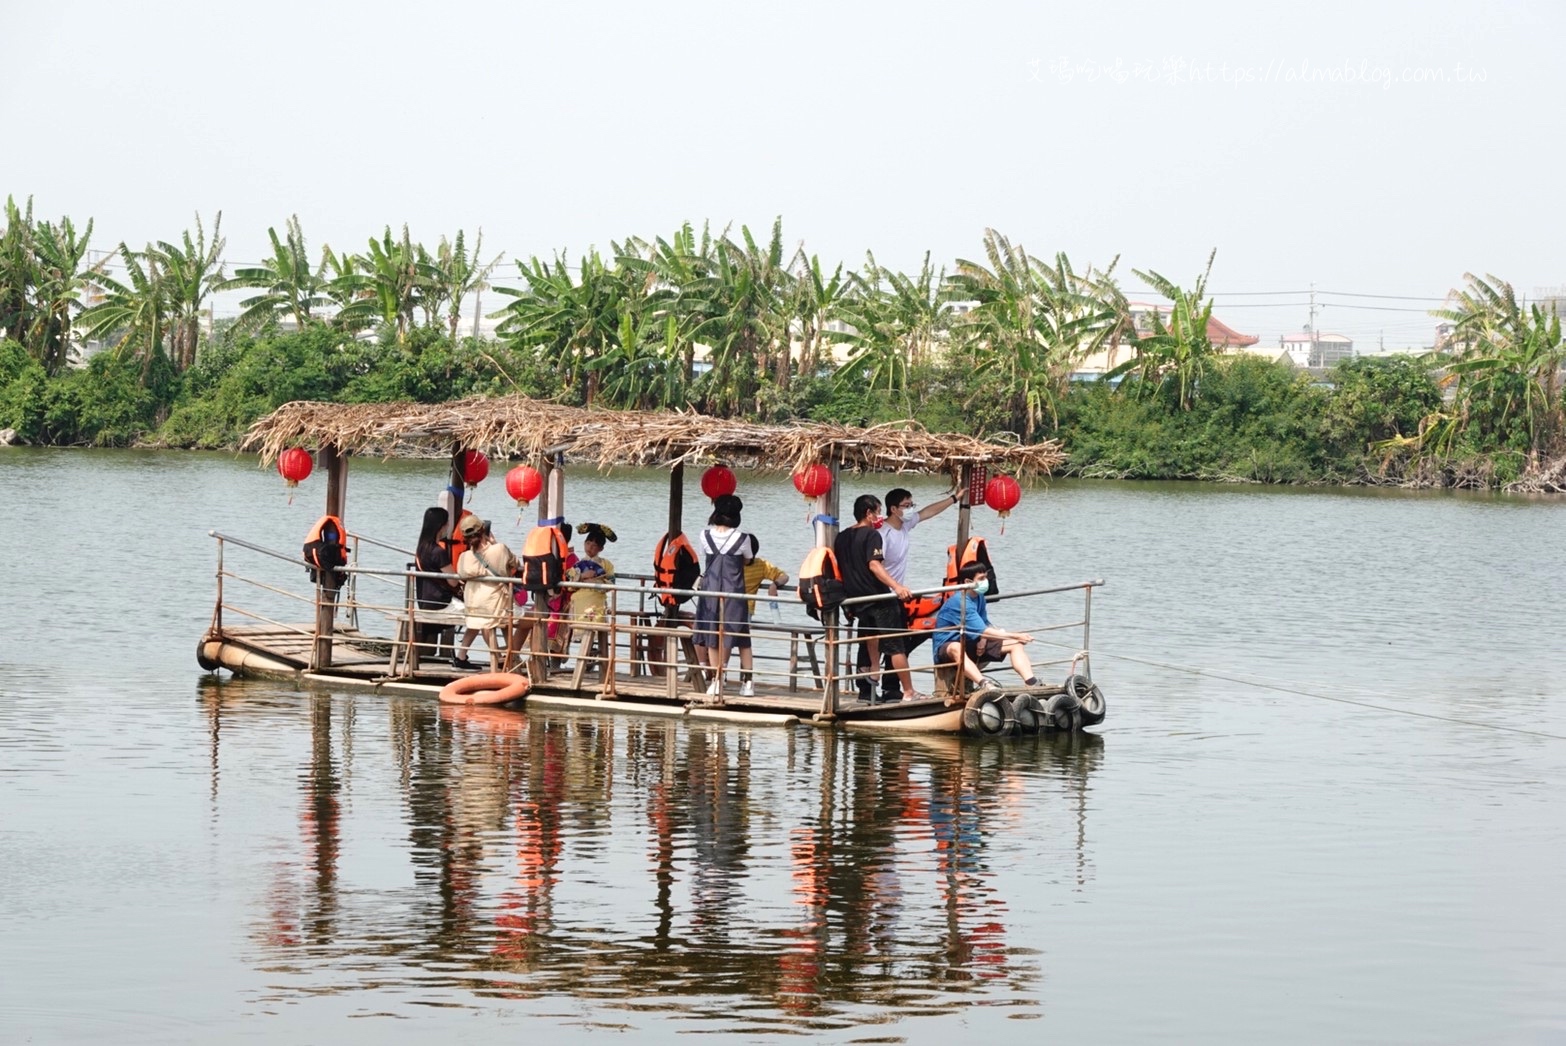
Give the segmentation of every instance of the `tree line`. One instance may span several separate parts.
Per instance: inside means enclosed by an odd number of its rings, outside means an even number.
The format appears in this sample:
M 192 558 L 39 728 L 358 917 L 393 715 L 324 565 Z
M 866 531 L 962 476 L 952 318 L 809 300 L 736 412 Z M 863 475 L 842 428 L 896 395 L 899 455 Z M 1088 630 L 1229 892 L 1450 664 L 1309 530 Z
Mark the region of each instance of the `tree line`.
M 607 250 L 514 261 L 519 285 L 495 287 L 495 339 L 460 338 L 464 311 L 490 284 L 503 259 L 460 230 L 431 248 L 387 227 L 360 252 L 311 251 L 296 216 L 268 232 L 269 254 L 228 271 L 220 218 L 136 250 L 123 242 L 94 262 L 89 247 L 94 224 L 35 219 L 33 208 L 8 198 L 0 248 L 0 423 L 34 442 L 223 445 L 256 416 L 287 398 L 442 400 L 472 393 L 513 391 L 608 407 L 687 409 L 768 420 L 813 417 L 867 423 L 910 416 L 942 429 L 1062 439 L 1079 474 L 1507 484 L 1547 470 L 1562 455 L 1561 334 L 1554 310 L 1523 303 L 1505 280 L 1470 275 L 1435 315 L 1450 324 L 1451 337 L 1433 353 L 1339 368 L 1325 386 L 1279 363 L 1225 352 L 1207 336 L 1211 263 L 1188 284 L 1149 269 L 1132 272 L 1169 302 L 1138 327 L 1112 264 L 1078 269 L 1063 252 L 1042 259 L 990 229 L 973 256 L 936 269 L 927 253 L 917 274 L 890 270 L 869 253 L 855 270 L 786 244 L 780 219 L 766 236 L 685 224 L 667 235 L 611 242 Z M 1125 358 L 1096 385 L 1072 380 L 1085 357 L 1115 345 Z M 202 322 L 215 294 L 242 291 L 239 316 L 209 329 Z M 108 345 L 84 367 L 74 366 L 86 340 Z

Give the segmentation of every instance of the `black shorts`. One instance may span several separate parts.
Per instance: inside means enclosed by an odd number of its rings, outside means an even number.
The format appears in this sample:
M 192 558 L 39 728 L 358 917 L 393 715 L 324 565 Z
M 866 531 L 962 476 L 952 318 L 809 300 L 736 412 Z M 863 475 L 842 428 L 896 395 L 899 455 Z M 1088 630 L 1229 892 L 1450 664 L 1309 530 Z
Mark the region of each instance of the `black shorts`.
M 970 638 L 964 641 L 965 654 L 968 659 L 981 664 L 991 663 L 1007 659 L 1002 640 L 988 636 L 976 639 Z M 949 651 L 951 643 L 947 643 L 935 653 L 937 663 L 954 663 Z
M 859 605 L 857 621 L 859 634 L 862 639 L 880 637 L 879 649 L 882 654 L 891 655 L 905 652 L 904 636 L 887 633 L 900 633 L 906 630 L 906 623 L 901 603 L 889 599 L 871 603 Z

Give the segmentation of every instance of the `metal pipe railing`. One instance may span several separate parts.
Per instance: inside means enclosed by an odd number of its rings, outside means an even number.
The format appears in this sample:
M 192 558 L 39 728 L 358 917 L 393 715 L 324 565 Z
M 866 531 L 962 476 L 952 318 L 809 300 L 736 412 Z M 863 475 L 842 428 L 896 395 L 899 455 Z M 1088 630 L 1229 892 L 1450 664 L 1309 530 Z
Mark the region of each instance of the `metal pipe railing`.
M 551 613 L 536 601 L 528 609 L 529 627 L 514 599 L 507 601 L 505 634 L 521 638 L 519 623 L 538 635 L 538 626 L 555 617 L 564 623 L 568 651 L 583 630 L 590 633 L 577 657 L 601 670 L 606 696 L 614 696 L 614 679 L 623 667 L 628 674 L 678 670 L 681 666 L 678 648 L 652 657 L 653 639 L 688 638 L 694 632 L 689 614 L 670 615 L 649 599 L 667 595 L 683 601 L 693 598 L 743 599 L 753 603 L 767 597 L 760 593 L 712 592 L 656 586 L 656 575 L 617 571 L 617 584 L 564 580 L 558 587 L 565 591 L 597 591 L 607 595 L 606 617 L 602 622 L 574 620 L 566 609 Z M 800 644 L 804 644 L 817 671 L 813 686 L 828 686 L 835 680 L 857 681 L 882 675 L 878 664 L 861 673 L 839 658 L 844 650 L 865 638 L 825 623 L 788 622 L 779 624 L 756 620 L 749 622 L 750 635 L 759 642 L 789 644 L 788 654 L 756 649 L 755 677 L 778 677 L 797 689 Z M 356 616 L 361 609 L 406 625 L 406 639 L 336 633 L 345 643 L 405 643 L 410 650 L 435 646 L 421 641 L 414 583 L 416 578 L 489 582 L 514 587 L 522 583 L 519 578 L 492 574 L 463 578 L 455 573 L 358 566 L 357 545 L 361 542 L 406 555 L 406 549 L 359 534 L 348 535 L 355 544 L 355 563 L 342 569 L 352 577 L 363 575 L 385 584 L 400 582 L 408 587 L 401 605 L 362 600 L 351 585 L 335 593 L 334 607 Z M 227 578 L 282 597 L 306 601 L 310 598 L 225 569 L 225 550 L 229 544 L 300 567 L 310 568 L 302 558 L 213 530 L 208 534 L 219 542 L 218 596 L 213 623 L 220 631 L 225 611 L 286 629 L 298 628 L 234 605 L 224 587 Z M 1104 579 L 1026 590 L 990 597 L 988 603 L 1081 591 L 1085 599 L 1081 620 L 1009 628 L 1030 635 L 1082 629 L 1082 646 L 1072 657 L 1039 661 L 1036 666 L 1069 664 L 1088 673 L 1092 590 L 1105 584 Z M 912 591 L 918 596 L 972 592 L 972 585 L 940 585 Z M 849 607 L 898 598 L 891 592 L 844 600 Z M 928 630 L 906 629 L 879 634 L 877 638 L 924 636 Z M 716 632 L 721 649 L 728 639 L 729 625 L 719 613 Z M 622 598 L 635 594 L 635 609 L 621 610 Z M 938 666 L 910 666 L 911 673 L 935 672 Z M 816 644 L 823 644 L 826 656 L 818 663 L 813 655 Z M 712 671 L 708 664 L 691 664 L 705 677 Z M 536 638 L 531 644 L 535 656 L 554 657 L 539 650 Z M 508 662 L 522 651 L 505 651 Z M 782 590 L 797 591 L 797 585 L 781 585 Z M 652 624 L 654 615 L 665 623 Z M 771 665 L 787 662 L 777 671 Z

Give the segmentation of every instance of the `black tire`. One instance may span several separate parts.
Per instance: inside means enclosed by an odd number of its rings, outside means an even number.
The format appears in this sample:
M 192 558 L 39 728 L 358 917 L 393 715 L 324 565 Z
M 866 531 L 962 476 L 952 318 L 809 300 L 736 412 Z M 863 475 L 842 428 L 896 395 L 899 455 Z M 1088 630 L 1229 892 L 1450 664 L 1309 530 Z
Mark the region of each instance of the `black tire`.
M 1100 688 L 1084 675 L 1070 675 L 1064 683 L 1066 691 L 1076 697 L 1080 706 L 1080 718 L 1083 726 L 1091 726 L 1101 724 L 1107 715 L 1107 703 Z
M 1074 694 L 1068 690 L 1050 697 L 1044 708 L 1044 725 L 1059 730 L 1072 731 L 1080 726 L 1080 703 Z
M 197 643 L 196 657 L 199 667 L 206 671 L 211 672 L 216 671 L 222 667 L 220 663 L 206 656 L 204 648 L 207 640 L 203 639 Z
M 972 694 L 965 707 L 962 718 L 964 728 L 971 734 L 984 737 L 1003 737 L 1011 733 L 1016 725 L 1010 714 L 1009 704 L 1004 697 L 992 690 Z
M 1037 700 L 1032 694 L 1017 694 L 1008 699 L 1010 715 L 1015 725 L 1016 732 L 1026 735 L 1039 734 L 1043 724 L 1043 716 Z

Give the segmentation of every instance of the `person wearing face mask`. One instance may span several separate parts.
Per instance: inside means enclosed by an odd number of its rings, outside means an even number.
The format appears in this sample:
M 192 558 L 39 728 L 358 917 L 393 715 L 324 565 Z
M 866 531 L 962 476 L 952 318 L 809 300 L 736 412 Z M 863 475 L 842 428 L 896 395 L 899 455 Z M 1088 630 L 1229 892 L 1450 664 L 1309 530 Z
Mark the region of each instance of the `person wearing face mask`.
M 911 491 L 898 486 L 887 493 L 885 503 L 886 514 L 879 533 L 882 542 L 885 570 L 897 584 L 907 585 L 906 575 L 913 531 L 921 523 L 957 504 L 957 494 L 951 493 L 920 509 L 916 509 Z M 885 703 L 902 700 L 902 689 L 899 675 L 893 671 L 889 655 L 883 646 L 882 657 L 881 698 Z M 908 656 L 929 636 L 926 632 L 902 637 L 903 653 Z M 868 669 L 865 650 L 861 647 L 856 665 L 861 673 Z M 908 604 L 902 604 L 904 615 L 904 629 L 908 628 Z
M 848 598 L 894 593 L 902 601 L 912 593 L 886 571 L 880 528 L 882 523 L 881 502 L 872 494 L 858 496 L 854 504 L 855 525 L 841 530 L 834 544 L 834 552 Z M 905 700 L 923 700 L 924 696 L 914 691 L 902 642 L 904 616 L 901 603 L 890 599 L 879 599 L 872 602 L 851 605 L 863 641 L 862 662 L 876 674 L 882 651 L 889 655 L 894 672 L 899 675 Z M 869 701 L 874 691 L 872 678 L 862 674 L 856 681 L 861 701 Z
M 983 675 L 981 665 L 1007 659 L 1027 687 L 1040 685 L 1024 647 L 1034 639 L 1031 634 L 1009 632 L 990 624 L 985 597 L 989 584 L 988 570 L 982 563 L 970 563 L 959 572 L 960 583 L 974 585 L 971 593 L 953 593 L 937 612 L 933 637 L 937 664 L 960 662 L 965 675 L 982 689 L 997 687 L 997 682 Z

